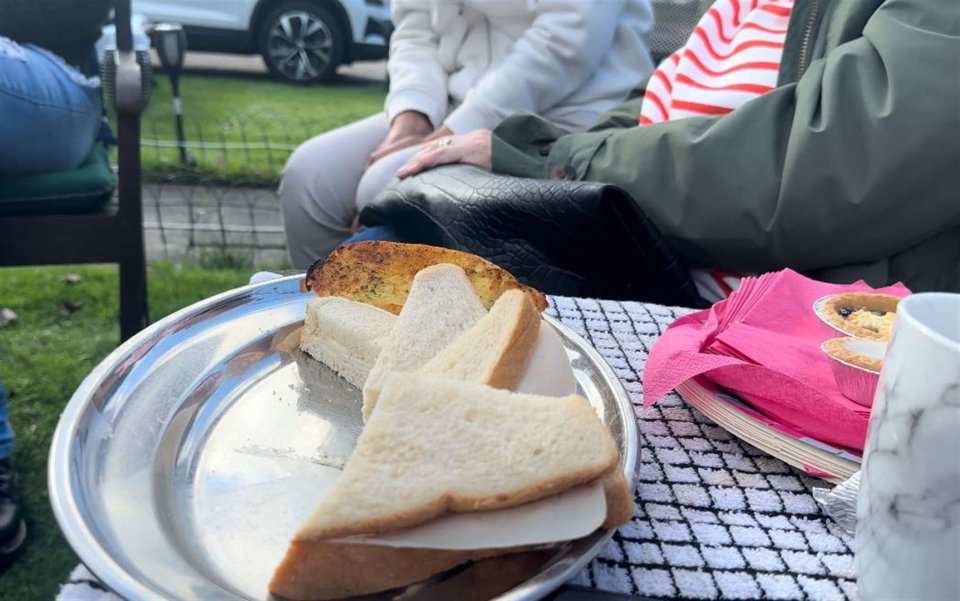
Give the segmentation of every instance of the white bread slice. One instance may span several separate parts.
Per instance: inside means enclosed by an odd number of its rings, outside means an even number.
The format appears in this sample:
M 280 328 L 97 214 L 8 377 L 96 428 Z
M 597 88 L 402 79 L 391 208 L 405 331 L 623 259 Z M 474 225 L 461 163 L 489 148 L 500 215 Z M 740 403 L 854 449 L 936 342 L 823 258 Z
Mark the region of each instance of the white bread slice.
M 443 550 L 470 550 L 541 545 L 578 539 L 595 532 L 607 519 L 606 495 L 602 483 L 596 481 L 567 489 L 560 493 L 519 505 L 488 511 L 448 512 L 417 526 L 382 533 L 336 539 L 336 542 L 357 542 L 403 548 L 421 548 Z
M 507 507 L 542 498 L 593 479 L 613 468 L 620 458 L 616 444 L 588 401 L 580 396 L 556 397 L 517 394 L 478 384 L 418 374 L 392 373 L 386 381 L 377 410 L 371 415 L 344 470 L 295 539 L 330 538 L 386 531 L 420 524 L 447 511 L 473 511 Z
M 314 514 L 297 534 L 269 586 L 273 593 L 291 599 L 323 599 L 375 592 L 415 582 L 469 560 L 526 550 L 522 547 L 463 551 L 397 548 L 351 542 L 334 542 L 330 539 L 392 531 L 421 524 L 447 512 L 488 510 L 514 506 L 561 493 L 580 484 L 599 481 L 604 485 L 608 510 L 605 527 L 614 527 L 627 521 L 634 511 L 629 488 L 618 465 L 618 450 L 609 432 L 587 401 L 578 395 L 558 398 L 518 394 L 477 384 L 417 374 L 394 373 L 387 379 L 377 408 L 366 425 L 340 478 L 321 500 Z
M 383 348 L 375 363 L 363 388 L 363 418 L 368 420 L 376 404 L 386 376 L 391 372 L 411 372 L 419 370 L 432 358 L 463 333 L 474 326 L 487 312 L 462 268 L 448 264 L 438 264 L 423 269 L 415 276 L 405 303 L 390 334 L 384 339 Z
M 301 334 L 300 345 L 302 350 L 331 368 L 347 381 L 358 388 L 362 388 L 382 348 L 383 342 L 392 329 L 397 319 L 395 315 L 371 305 L 336 297 L 323 297 L 312 300 L 307 306 L 304 326 Z
M 540 318 L 539 313 L 527 295 L 519 290 L 509 290 L 501 295 L 487 314 L 472 328 L 458 337 L 431 359 L 418 371 L 423 374 L 440 375 L 453 379 L 481 383 L 500 389 L 513 390 L 522 378 L 540 332 Z

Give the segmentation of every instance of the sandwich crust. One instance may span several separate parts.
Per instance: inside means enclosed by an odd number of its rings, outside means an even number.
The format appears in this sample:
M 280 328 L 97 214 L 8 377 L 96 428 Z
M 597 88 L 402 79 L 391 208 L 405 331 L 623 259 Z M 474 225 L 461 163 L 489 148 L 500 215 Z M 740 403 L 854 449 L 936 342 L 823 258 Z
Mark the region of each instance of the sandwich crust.
M 498 389 L 511 390 L 516 388 L 523 376 L 540 332 L 541 317 L 527 295 L 518 290 L 507 290 L 494 304 L 490 311 L 472 328 L 456 339 L 421 368 L 420 373 L 437 375 L 455 379 L 482 383 Z
M 528 551 L 529 546 L 470 550 L 445 550 L 414 548 L 401 548 L 359 543 L 333 542 L 327 539 L 299 540 L 295 538 L 268 586 L 272 594 L 295 601 L 333 599 L 375 593 L 416 583 L 470 561 Z M 607 517 L 602 527 L 606 529 L 614 529 L 630 520 L 635 510 L 631 490 L 623 473 L 618 466 L 599 477 L 603 484 L 607 502 Z
M 524 548 L 500 550 L 494 549 L 467 551 L 397 548 L 376 545 L 349 543 L 334 543 L 324 540 L 293 541 L 269 585 L 269 590 L 273 595 L 294 601 L 335 599 L 384 591 L 421 581 L 466 562 L 500 554 L 524 551 Z
M 337 296 L 370 304 L 398 315 L 409 292 L 414 276 L 423 268 L 440 263 L 453 264 L 463 268 L 485 307 L 489 309 L 505 290 L 519 289 L 526 293 L 540 312 L 547 308 L 546 298 L 541 292 L 521 284 L 507 271 L 480 257 L 459 251 L 424 245 L 374 241 L 364 241 L 341 247 L 335 250 L 325 259 L 318 260 L 307 271 L 304 287 L 320 296 Z

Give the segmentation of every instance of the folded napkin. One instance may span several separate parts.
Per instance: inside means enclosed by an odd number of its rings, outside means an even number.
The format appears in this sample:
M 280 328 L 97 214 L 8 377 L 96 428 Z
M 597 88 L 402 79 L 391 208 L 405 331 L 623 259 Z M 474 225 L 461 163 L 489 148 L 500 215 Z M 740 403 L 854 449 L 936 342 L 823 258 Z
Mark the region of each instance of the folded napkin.
M 863 452 L 870 410 L 846 398 L 837 390 L 827 358 L 820 350 L 822 341 L 841 335 L 822 322 L 812 309 L 816 300 L 827 295 L 857 291 L 870 291 L 902 296 L 910 293 L 902 284 L 874 290 L 862 281 L 849 285 L 828 284 L 809 279 L 789 269 L 744 280 L 730 297 L 707 310 L 685 316 L 674 322 L 653 347 L 645 370 L 644 383 L 644 404 L 652 404 L 687 379 L 702 376 L 735 393 L 759 411 L 815 439 Z

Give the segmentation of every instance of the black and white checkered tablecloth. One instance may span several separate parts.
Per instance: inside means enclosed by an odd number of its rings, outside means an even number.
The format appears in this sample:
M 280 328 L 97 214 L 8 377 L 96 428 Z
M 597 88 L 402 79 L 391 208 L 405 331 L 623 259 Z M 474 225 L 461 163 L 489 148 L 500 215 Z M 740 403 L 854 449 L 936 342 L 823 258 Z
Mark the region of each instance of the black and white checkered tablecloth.
M 645 360 L 655 339 L 675 319 L 688 310 L 635 303 L 563 298 L 554 298 L 549 312 L 588 340 L 611 365 L 630 395 L 640 421 L 641 463 L 636 501 L 637 514 L 573 582 L 588 587 L 664 599 L 856 599 L 852 539 L 821 511 L 811 495 L 811 487 L 825 485 L 731 436 L 672 394 L 653 407 L 642 409 L 642 377 Z M 60 591 L 59 600 L 116 600 L 80 565 Z

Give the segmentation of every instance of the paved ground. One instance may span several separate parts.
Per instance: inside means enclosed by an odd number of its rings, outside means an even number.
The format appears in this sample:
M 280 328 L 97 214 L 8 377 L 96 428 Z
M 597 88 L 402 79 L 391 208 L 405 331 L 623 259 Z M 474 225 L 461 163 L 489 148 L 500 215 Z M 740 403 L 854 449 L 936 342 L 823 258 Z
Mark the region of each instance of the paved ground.
M 186 259 L 224 259 L 224 248 L 228 249 L 229 258 L 260 267 L 284 267 L 287 260 L 279 206 L 274 189 L 232 187 L 220 188 L 159 184 L 145 184 L 143 190 L 145 240 L 148 259 L 166 259 L 177 262 Z

